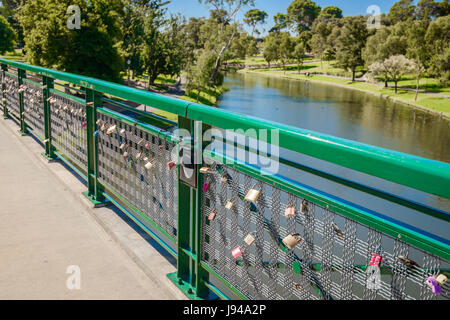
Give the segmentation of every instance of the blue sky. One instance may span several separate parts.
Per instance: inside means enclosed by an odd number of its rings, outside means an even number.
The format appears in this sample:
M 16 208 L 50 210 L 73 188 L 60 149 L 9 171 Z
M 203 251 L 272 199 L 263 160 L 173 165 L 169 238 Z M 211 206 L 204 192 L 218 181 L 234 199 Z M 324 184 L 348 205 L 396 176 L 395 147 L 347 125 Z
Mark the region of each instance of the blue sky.
M 382 13 L 387 13 L 389 9 L 397 0 L 315 0 L 315 2 L 323 8 L 327 6 L 336 6 L 342 9 L 344 16 L 351 16 L 360 14 L 365 15 L 368 7 L 372 5 L 376 5 L 380 7 Z M 168 7 L 170 13 L 180 13 L 187 17 L 196 17 L 209 16 L 209 9 L 204 4 L 200 4 L 197 0 L 172 0 L 171 4 Z M 263 27 L 267 30 L 271 28 L 274 24 L 272 18 L 276 13 L 281 12 L 285 13 L 292 0 L 255 0 L 255 7 L 267 12 L 269 16 L 268 23 Z M 249 8 L 245 8 L 237 18 L 242 19 L 243 15 Z

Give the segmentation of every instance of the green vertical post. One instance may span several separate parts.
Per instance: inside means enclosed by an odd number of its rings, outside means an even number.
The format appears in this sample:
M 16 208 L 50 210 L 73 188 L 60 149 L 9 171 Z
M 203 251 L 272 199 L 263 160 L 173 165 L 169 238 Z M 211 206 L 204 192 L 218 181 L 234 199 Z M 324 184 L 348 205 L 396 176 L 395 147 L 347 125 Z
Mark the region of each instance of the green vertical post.
M 45 153 L 43 153 L 43 156 L 50 161 L 57 159 L 54 152 L 55 149 L 52 145 L 51 122 L 51 105 L 48 100 L 50 97 L 50 89 L 54 89 L 54 83 L 53 79 L 45 76 L 43 76 L 42 81 L 43 86 L 42 89 L 43 93 L 44 115 L 44 135 Z
M 8 110 L 6 104 L 6 93 L 4 92 L 6 89 L 6 85 L 3 80 L 2 84 L 1 89 L 2 94 L 1 95 L 2 99 L 3 113 L 4 120 L 5 119 L 9 118 Z M 5 78 L 5 72 L 8 69 L 6 64 L 1 64 L 2 79 L 4 80 Z
M 201 254 L 198 243 L 201 234 L 198 234 L 199 228 L 199 222 L 201 224 L 201 188 L 199 184 L 195 187 L 189 185 L 179 179 L 178 182 L 178 228 L 177 237 L 178 241 L 177 272 L 168 276 L 188 298 L 195 300 L 200 300 L 207 299 L 209 295 L 209 290 L 204 283 L 205 274 L 199 273 Z M 189 130 L 191 137 L 195 137 L 195 130 L 194 121 L 179 116 L 178 121 L 179 129 Z M 177 145 L 177 154 L 180 155 L 180 145 Z M 179 173 L 182 168 L 179 164 L 177 169 Z M 197 166 L 197 180 L 199 176 L 199 169 Z
M 96 207 L 100 207 L 108 204 L 108 200 L 103 196 L 104 189 L 98 180 L 98 143 L 97 136 L 93 134 L 97 131 L 97 109 L 96 111 L 97 106 L 101 106 L 102 100 L 99 92 L 86 88 L 86 129 L 87 133 L 86 134 L 87 150 L 88 166 L 87 179 L 88 191 L 83 193 L 94 205 Z
M 28 133 L 24 117 L 24 96 L 23 92 L 19 92 L 19 109 L 20 127 L 20 131 L 19 131 L 22 135 L 26 135 Z M 23 79 L 26 78 L 26 71 L 21 69 L 18 69 L 18 80 L 19 88 L 23 83 Z

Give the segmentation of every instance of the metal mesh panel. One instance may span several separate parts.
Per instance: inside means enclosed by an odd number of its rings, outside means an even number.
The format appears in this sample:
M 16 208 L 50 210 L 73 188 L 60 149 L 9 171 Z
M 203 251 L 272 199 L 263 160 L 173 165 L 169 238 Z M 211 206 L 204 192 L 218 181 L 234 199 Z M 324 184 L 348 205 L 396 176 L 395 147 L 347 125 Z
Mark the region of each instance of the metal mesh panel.
M 417 299 L 449 299 L 449 284 L 442 285 L 442 295 L 434 295 L 426 282 L 428 277 L 448 272 L 449 262 L 361 224 L 327 208 L 312 203 L 248 176 L 230 167 L 215 163 L 204 178 L 211 186 L 203 195 L 202 259 L 222 277 L 250 299 L 343 299 L 347 300 L 390 299 L 412 300 Z M 382 247 L 381 284 L 380 290 L 371 290 L 367 288 L 367 275 L 366 270 L 372 255 Z M 292 250 L 281 245 L 287 236 L 299 234 L 302 239 Z M 260 195 L 254 203 L 244 199 L 251 189 L 260 191 Z M 217 210 L 217 215 L 213 221 L 209 221 L 210 213 Z M 240 249 L 242 255 L 234 257 L 236 247 Z M 246 243 L 248 235 L 252 235 L 254 242 Z M 230 201 L 234 204 L 230 209 L 224 208 Z M 289 215 L 289 208 L 296 213 L 293 217 Z
M 85 106 L 82 104 L 53 93 L 49 96 L 51 119 L 51 130 L 52 142 L 55 147 L 66 156 L 81 168 L 87 171 L 87 152 L 86 119 Z
M 167 165 L 171 158 L 171 154 L 175 145 L 147 132 L 98 112 L 98 145 L 100 181 L 110 187 L 143 213 L 152 221 L 173 238 L 177 238 L 177 185 L 178 177 L 175 169 L 169 170 Z M 116 125 L 114 132 L 108 133 L 108 129 L 112 129 Z
M 41 137 L 44 137 L 44 130 L 45 126 L 44 119 L 44 112 L 43 91 L 41 86 L 36 85 L 26 82 L 24 85 L 24 116 L 26 124 L 38 135 Z
M 19 96 L 18 91 L 19 87 L 18 78 L 7 74 L 5 74 L 5 79 L 4 79 L 6 86 L 5 90 L 6 98 L 6 106 L 9 112 L 17 118 L 20 118 L 20 113 Z

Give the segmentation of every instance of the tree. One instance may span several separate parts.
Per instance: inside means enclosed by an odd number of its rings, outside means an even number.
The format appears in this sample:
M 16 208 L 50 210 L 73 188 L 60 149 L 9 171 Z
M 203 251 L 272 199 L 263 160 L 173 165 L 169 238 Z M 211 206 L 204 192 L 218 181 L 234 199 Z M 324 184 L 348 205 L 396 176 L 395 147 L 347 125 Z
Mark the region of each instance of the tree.
M 253 37 L 255 31 L 258 24 L 263 24 L 265 23 L 268 16 L 268 14 L 264 11 L 262 11 L 258 9 L 252 9 L 248 11 L 247 11 L 245 15 L 244 22 L 248 25 L 252 27 L 252 35 Z
M 396 24 L 397 22 L 410 20 L 414 19 L 415 15 L 415 10 L 416 8 L 413 3 L 413 0 L 401 0 L 397 2 L 391 7 L 387 17 L 390 20 L 391 24 Z
M 186 39 L 186 46 L 190 48 L 191 52 L 198 49 L 202 49 L 204 45 L 204 42 L 201 33 L 201 28 L 205 23 L 205 19 L 203 18 L 198 18 L 192 17 L 189 19 L 189 23 L 185 25 L 184 30 L 185 35 Z
M 14 48 L 14 46 L 16 38 L 14 31 L 6 19 L 2 16 L 0 16 L 0 54 L 4 54 L 6 52 L 12 51 Z
M 148 84 L 154 84 L 154 82 L 160 74 L 170 75 L 174 76 L 179 75 L 186 61 L 186 56 L 187 52 L 184 47 L 184 33 L 181 31 L 182 27 L 181 18 L 173 15 L 169 18 L 165 18 L 164 11 L 150 8 L 147 14 L 144 26 L 144 47 L 143 56 L 144 66 L 148 74 Z
M 238 13 L 243 7 L 249 6 L 254 6 L 254 0 L 197 0 L 201 3 L 211 6 L 216 10 L 226 10 L 227 14 L 221 24 L 219 34 L 216 34 L 216 41 L 222 39 L 224 34 L 224 30 L 228 23 L 234 19 Z M 211 75 L 211 82 L 214 83 L 217 81 L 217 78 L 221 64 L 222 57 L 231 44 L 232 41 L 236 34 L 236 28 L 233 28 L 233 32 L 227 38 L 220 42 L 219 47 L 221 47 L 217 54 L 216 63 Z
M 321 62 L 321 68 L 323 68 L 323 64 L 324 54 L 329 48 L 328 42 L 328 38 L 332 31 L 331 26 L 324 21 L 318 20 L 313 24 L 312 31 L 313 35 L 310 42 L 313 50 L 314 54 L 320 58 Z
M 272 61 L 276 61 L 279 60 L 280 56 L 279 52 L 280 42 L 280 37 L 278 33 L 271 33 L 265 38 L 264 45 L 264 59 L 267 61 L 269 68 Z
M 428 62 L 429 58 L 428 48 L 426 43 L 424 40 L 426 35 L 427 27 L 428 22 L 419 20 L 413 22 L 408 30 L 408 34 L 407 41 L 408 45 L 407 52 L 407 57 L 415 61 L 415 70 L 417 82 L 416 85 L 416 91 L 415 100 L 417 100 L 420 84 L 420 79 L 422 75 L 426 70 L 425 66 Z
M 352 70 L 352 81 L 355 81 L 356 67 L 363 65 L 362 52 L 366 42 L 369 32 L 368 34 L 366 19 L 361 16 L 356 17 L 350 17 L 346 18 L 339 37 L 337 41 L 337 50 L 336 57 L 338 62 L 343 68 Z
M 310 30 L 313 23 L 316 18 L 317 18 L 321 11 L 321 7 L 314 2 L 310 0 L 294 0 L 289 6 L 287 10 L 287 18 L 289 24 L 295 27 L 298 33 L 305 30 Z
M 24 46 L 24 39 L 23 30 L 19 23 L 15 14 L 20 4 L 21 0 L 2 0 L 0 7 L 0 15 L 6 18 L 8 22 L 13 29 L 16 35 L 17 44 L 20 48 Z
M 300 74 L 305 57 L 305 52 L 306 54 L 304 43 L 299 40 L 298 39 L 293 52 L 293 57 L 297 63 L 298 65 L 298 73 Z
M 319 15 L 319 18 L 326 19 L 334 18 L 338 18 L 338 19 L 343 17 L 343 13 L 341 9 L 335 6 L 330 6 L 323 8 Z
M 398 83 L 401 79 L 403 75 L 413 71 L 416 67 L 413 60 L 408 59 L 402 55 L 396 55 L 390 57 L 382 62 L 377 62 L 373 64 L 369 67 L 369 72 L 375 76 L 382 74 L 386 74 L 395 84 L 395 93 L 397 93 Z
M 284 31 L 281 35 L 279 49 L 279 56 L 283 66 L 284 74 L 286 71 L 286 65 L 293 57 L 293 53 L 295 46 L 295 44 L 292 39 L 289 33 Z
M 26 46 L 27 60 L 32 64 L 48 67 L 54 67 L 68 72 L 115 81 L 120 81 L 119 72 L 124 62 L 119 54 L 117 46 L 121 39 L 120 16 L 123 16 L 123 4 L 121 0 L 110 0 L 106 6 L 104 0 L 92 0 L 88 2 L 84 0 L 71 0 L 70 4 L 79 6 L 81 10 L 81 29 L 68 30 L 67 22 L 71 14 L 66 13 L 67 9 L 67 1 L 63 0 L 44 1 L 40 0 L 27 0 L 18 10 L 18 19 L 24 30 Z
M 278 13 L 273 17 L 273 18 L 275 25 L 272 29 L 270 29 L 269 33 L 275 32 L 279 32 L 287 28 L 287 18 L 286 14 Z
M 450 16 L 446 16 L 444 17 L 440 17 L 430 23 L 425 36 L 425 40 L 428 46 L 428 53 L 430 54 L 431 58 L 428 65 L 428 70 L 432 75 L 440 77 L 442 82 L 444 83 L 448 82 L 448 78 L 450 70 L 450 66 L 448 63 L 448 55 L 450 43 Z
M 437 16 L 438 16 L 439 12 L 439 4 L 437 3 L 433 0 L 420 0 L 418 4 L 417 5 L 416 11 L 416 15 L 419 20 L 431 20 Z

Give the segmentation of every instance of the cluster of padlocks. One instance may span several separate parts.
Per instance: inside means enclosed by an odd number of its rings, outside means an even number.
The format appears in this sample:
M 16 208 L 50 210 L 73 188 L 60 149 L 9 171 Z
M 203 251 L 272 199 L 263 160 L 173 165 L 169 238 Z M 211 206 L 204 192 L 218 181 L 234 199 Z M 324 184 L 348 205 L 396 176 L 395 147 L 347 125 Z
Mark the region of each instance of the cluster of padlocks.
M 36 133 L 42 137 L 44 136 L 44 130 L 45 126 L 44 113 L 43 88 L 28 83 L 21 85 L 19 91 L 23 92 L 24 102 L 24 115 L 25 121 L 29 127 L 31 127 Z
M 61 151 L 74 161 L 82 168 L 87 169 L 87 153 L 86 148 L 87 144 L 86 127 L 87 126 L 85 105 L 68 98 L 52 93 L 47 100 L 50 105 L 52 139 L 52 143 Z
M 153 221 L 167 232 L 171 236 L 175 238 L 177 225 L 176 220 L 177 214 L 175 197 L 177 176 L 176 169 L 176 163 L 171 159 L 170 154 L 174 145 L 136 128 L 98 113 L 97 128 L 93 135 L 98 138 L 99 169 L 101 181 L 115 190 Z
M 4 80 L 5 88 L 3 92 L 4 93 L 6 97 L 4 101 L 9 112 L 13 113 L 16 118 L 20 118 L 19 94 L 19 84 L 18 79 L 15 78 L 8 75 L 5 75 Z
M 345 223 L 345 231 L 334 222 L 338 214 L 263 183 L 251 183 L 249 177 L 227 166 L 214 164 L 210 167 L 204 167 L 199 170 L 204 176 L 203 190 L 204 194 L 204 246 L 203 259 L 218 273 L 249 297 L 271 299 L 308 299 L 312 298 L 365 299 L 430 299 L 442 295 L 448 298 L 449 291 L 446 272 L 440 271 L 440 264 L 445 263 L 424 252 L 420 252 L 399 240 L 384 236 L 372 229 L 359 225 L 349 219 L 338 218 Z M 407 255 L 411 248 L 415 255 L 424 259 L 422 266 Z M 369 234 L 367 242 L 361 239 L 361 231 Z M 381 247 L 382 242 L 393 247 L 386 251 Z M 314 287 L 321 295 L 310 294 Z M 267 195 L 272 191 L 272 198 Z M 281 199 L 284 192 L 285 200 Z

